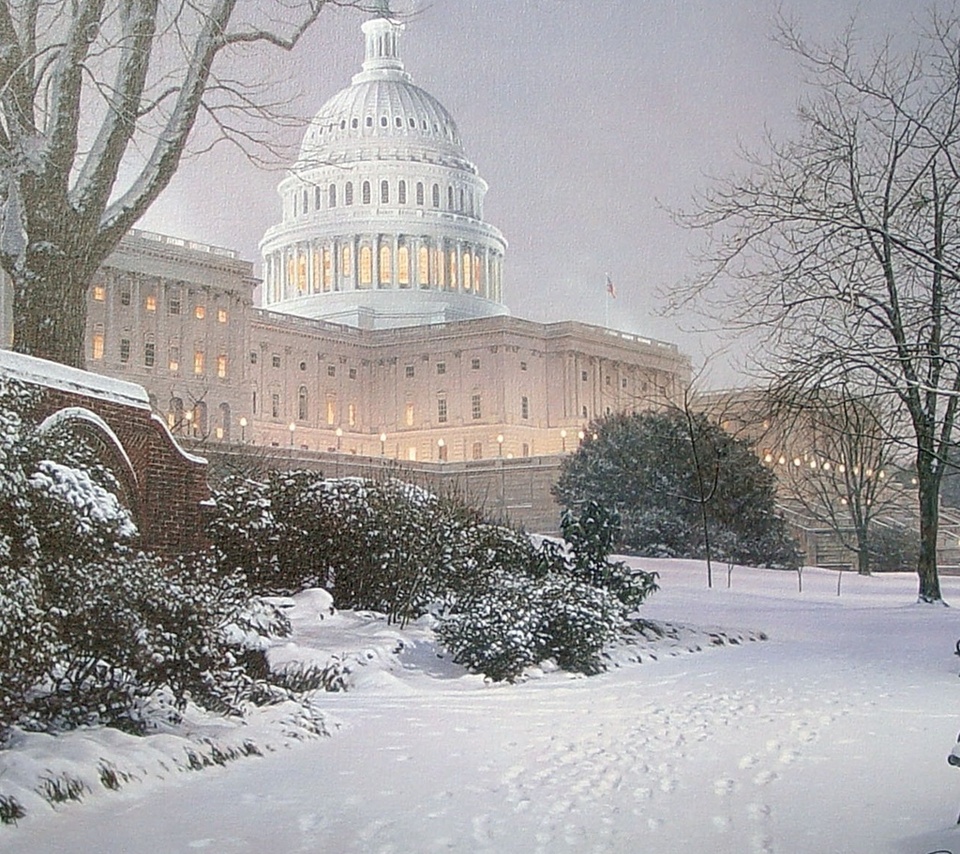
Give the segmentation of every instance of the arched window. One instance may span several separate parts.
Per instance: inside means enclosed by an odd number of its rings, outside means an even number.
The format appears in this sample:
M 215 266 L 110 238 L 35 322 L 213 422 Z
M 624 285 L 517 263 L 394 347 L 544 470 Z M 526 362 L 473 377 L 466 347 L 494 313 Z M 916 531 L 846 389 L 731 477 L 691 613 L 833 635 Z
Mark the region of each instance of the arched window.
M 380 204 L 389 204 L 389 182 L 386 180 L 382 180 L 380 184 Z
M 462 187 L 459 191 L 459 212 L 463 213 L 465 209 L 465 195 Z
M 392 255 L 391 249 L 387 244 L 380 247 L 379 260 L 379 280 L 380 284 L 387 284 L 392 282 L 392 263 L 391 265 Z
M 397 273 L 398 283 L 402 286 L 407 287 L 410 283 L 410 274 L 409 251 L 406 245 L 402 245 L 398 248 L 397 259 Z
M 371 202 L 371 186 L 369 181 L 364 181 L 362 184 L 362 203 L 365 205 L 369 205 Z
M 423 182 L 418 182 L 416 186 L 416 204 L 421 207 L 425 205 L 424 187 Z
M 322 254 L 319 250 L 315 248 L 312 253 L 312 275 L 311 292 L 316 294 L 320 290 L 322 278 Z
M 359 282 L 361 286 L 369 286 L 372 282 L 372 249 L 368 246 L 364 246 L 360 248 L 359 263 Z
M 298 195 L 294 192 L 292 201 L 293 209 L 293 217 L 295 218 L 299 215 L 298 206 Z
M 306 254 L 302 252 L 298 252 L 297 257 L 297 280 L 296 285 L 297 289 L 297 293 L 301 295 L 306 293 L 307 289 L 307 259 Z
M 367 116 L 365 121 L 366 127 L 371 128 L 373 127 L 373 120 L 372 116 Z
M 353 186 L 352 182 L 346 182 L 344 189 L 344 206 L 352 206 L 354 201 L 354 193 Z
M 184 421 L 184 409 L 182 399 L 178 397 L 171 397 L 167 419 L 169 427 L 173 430 L 178 430 L 182 429 Z
M 305 214 L 309 212 L 309 196 L 308 191 L 304 188 L 302 195 L 303 213 Z
M 454 208 L 454 189 L 452 185 L 448 185 L 447 202 L 447 209 L 452 211 Z
M 300 385 L 298 392 L 298 412 L 297 416 L 298 420 L 303 421 L 308 420 L 308 392 L 306 386 Z
M 343 245 L 341 253 L 341 272 L 344 277 L 350 277 L 352 274 L 352 246 L 348 245 Z
M 388 124 L 388 120 L 386 116 L 381 116 L 380 121 L 381 127 L 387 128 Z
M 451 250 L 449 254 L 449 268 L 450 266 L 449 285 L 450 289 L 456 289 L 458 282 L 457 255 L 455 251 Z
M 324 292 L 330 292 L 332 284 L 332 254 L 329 247 L 325 247 L 322 254 L 323 262 L 323 272 L 322 283 Z
M 445 283 L 445 271 L 446 273 L 445 262 L 446 258 L 444 250 L 438 247 L 435 251 L 434 269 L 436 272 L 436 285 L 441 288 L 443 288 Z
M 440 189 L 438 184 L 434 184 L 432 188 L 432 205 L 435 209 L 440 207 Z
M 405 180 L 400 180 L 398 184 L 398 204 L 405 205 L 407 201 L 407 186 Z
M 315 209 L 319 210 L 321 208 L 322 200 L 322 192 L 321 187 L 317 186 L 315 189 Z
M 225 402 L 220 404 L 219 409 L 219 424 L 217 430 L 217 437 L 224 441 L 230 441 L 231 415 L 230 404 Z
M 330 184 L 328 190 L 328 207 L 335 208 L 337 204 L 337 199 L 336 184 Z
M 429 249 L 425 246 L 421 246 L 418 251 L 418 280 L 421 287 L 429 287 Z
M 357 129 L 359 125 L 359 121 L 358 118 L 354 117 L 351 121 L 351 128 L 353 129 Z

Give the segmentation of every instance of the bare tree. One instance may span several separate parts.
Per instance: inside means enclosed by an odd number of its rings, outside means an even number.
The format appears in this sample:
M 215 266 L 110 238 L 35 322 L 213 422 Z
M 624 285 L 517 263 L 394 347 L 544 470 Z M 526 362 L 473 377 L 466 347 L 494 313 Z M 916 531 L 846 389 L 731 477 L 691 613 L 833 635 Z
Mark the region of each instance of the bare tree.
M 256 124 L 270 109 L 268 92 L 256 75 L 230 73 L 230 68 L 259 46 L 290 50 L 327 6 L 364 5 L 343 0 L 273 0 L 241 5 L 235 0 L 200 0 L 188 3 L 160 0 L 1 0 L 0 5 L 0 265 L 13 282 L 14 349 L 82 368 L 87 289 L 93 273 L 172 179 L 200 116 L 208 120 L 220 136 L 245 145 L 261 136 Z
M 771 463 L 776 465 L 784 501 L 797 503 L 805 514 L 832 532 L 843 546 L 856 555 L 858 574 L 870 575 L 873 548 L 871 533 L 877 520 L 902 506 L 903 496 L 893 476 L 899 444 L 890 433 L 889 426 L 897 420 L 881 398 L 856 396 L 846 387 L 811 393 L 779 385 L 770 392 L 777 421 L 791 425 Z
M 920 522 L 919 599 L 929 602 L 942 600 L 937 565 L 938 495 L 960 393 L 960 323 L 957 311 L 960 280 L 960 19 L 932 14 L 911 51 L 895 51 L 892 41 L 861 57 L 853 27 L 826 48 L 806 43 L 789 23 L 783 22 L 778 36 L 807 71 L 811 94 L 799 107 L 799 134 L 787 142 L 769 140 L 762 154 L 749 155 L 747 175 L 721 181 L 699 198 L 696 211 L 679 219 L 709 235 L 709 247 L 702 275 L 682 291 L 677 306 L 702 298 L 734 328 L 750 328 L 760 336 L 766 369 L 811 392 L 853 383 L 878 388 L 898 402 L 907 425 L 904 436 L 915 459 Z

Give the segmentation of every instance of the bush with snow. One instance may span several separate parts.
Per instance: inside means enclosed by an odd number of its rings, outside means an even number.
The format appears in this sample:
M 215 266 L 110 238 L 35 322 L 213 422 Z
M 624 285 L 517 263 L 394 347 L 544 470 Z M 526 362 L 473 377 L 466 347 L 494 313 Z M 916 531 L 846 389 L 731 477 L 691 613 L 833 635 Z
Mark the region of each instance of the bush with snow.
M 51 730 L 99 722 L 137 731 L 146 724 L 145 710 L 159 706 L 165 714 L 176 715 L 188 700 L 223 711 L 236 711 L 247 697 L 265 693 L 247 666 L 247 640 L 255 628 L 247 616 L 249 593 L 241 574 L 225 572 L 206 555 L 170 563 L 135 549 L 136 527 L 116 496 L 116 481 L 83 443 L 54 429 L 41 432 L 34 422 L 36 393 L 13 381 L 0 379 L 0 732 L 14 724 Z M 251 619 L 271 629 L 279 627 L 276 619 L 259 614 Z M 246 619 L 247 631 L 235 631 Z

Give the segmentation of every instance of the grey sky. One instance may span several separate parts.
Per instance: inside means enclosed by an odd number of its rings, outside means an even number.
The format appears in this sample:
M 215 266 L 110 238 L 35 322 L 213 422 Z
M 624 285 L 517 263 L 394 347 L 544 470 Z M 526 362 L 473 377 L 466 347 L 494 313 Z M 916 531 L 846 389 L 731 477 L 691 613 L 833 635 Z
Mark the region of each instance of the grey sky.
M 408 72 L 455 115 L 467 152 L 489 184 L 485 215 L 509 240 L 504 297 L 514 314 L 536 320 L 578 319 L 602 324 L 607 310 L 611 327 L 678 343 L 698 364 L 709 360 L 706 382 L 720 386 L 736 382 L 736 355 L 712 356 L 718 340 L 681 329 L 690 324 L 659 316 L 658 289 L 669 288 L 690 272 L 693 237 L 674 226 L 661 206 L 683 206 L 708 177 L 738 168 L 737 147 L 758 145 L 765 125 L 775 133 L 789 133 L 802 87 L 794 60 L 770 41 L 776 3 L 751 0 L 399 0 L 393 5 L 410 16 L 402 48 Z M 188 162 L 141 226 L 232 248 L 259 264 L 258 242 L 265 229 L 278 220 L 280 207 L 275 188 L 282 173 L 260 170 L 226 145 Z M 271 54 L 265 71 L 253 59 L 245 67 L 250 74 L 280 75 L 296 98 L 293 107 L 307 119 L 358 70 L 363 54 L 359 12 L 331 10 L 292 58 Z M 781 7 L 817 39 L 840 32 L 855 11 L 867 36 L 909 30 L 925 5 L 897 0 L 785 0 Z M 618 297 L 605 305 L 604 274 L 612 273 Z

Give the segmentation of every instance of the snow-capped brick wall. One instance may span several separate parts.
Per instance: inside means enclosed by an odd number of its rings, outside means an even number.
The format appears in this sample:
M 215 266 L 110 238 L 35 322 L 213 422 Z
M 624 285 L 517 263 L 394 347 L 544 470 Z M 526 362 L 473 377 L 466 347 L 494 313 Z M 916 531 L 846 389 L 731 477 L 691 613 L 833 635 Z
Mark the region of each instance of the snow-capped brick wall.
M 201 503 L 210 496 L 206 478 L 207 464 L 205 459 L 185 452 L 177 443 L 160 417 L 152 413 L 146 391 L 141 386 L 0 349 L 0 374 L 39 388 L 41 395 L 37 416 L 40 422 L 49 427 L 57 426 L 89 441 L 103 463 L 113 471 L 121 485 L 120 499 L 131 511 L 138 528 L 142 547 L 166 554 L 176 554 L 194 549 L 204 544 Z

